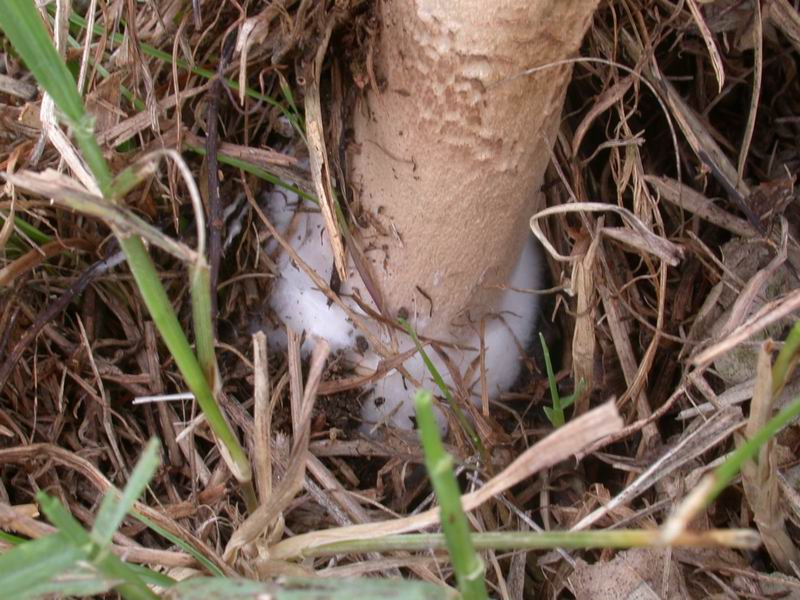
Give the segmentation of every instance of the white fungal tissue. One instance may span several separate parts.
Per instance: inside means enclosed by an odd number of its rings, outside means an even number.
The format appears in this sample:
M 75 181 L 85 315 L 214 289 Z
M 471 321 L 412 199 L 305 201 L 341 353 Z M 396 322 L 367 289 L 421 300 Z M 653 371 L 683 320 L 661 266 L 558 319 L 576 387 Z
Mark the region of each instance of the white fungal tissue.
M 360 374 L 370 374 L 378 368 L 382 358 L 371 350 L 360 351 L 355 343 L 360 333 L 341 307 L 329 301 L 304 271 L 294 264 L 285 251 L 281 251 L 277 263 L 280 273 L 272 288 L 270 306 L 286 326 L 299 333 L 305 331 L 307 339 L 304 351 L 310 350 L 312 335 L 326 339 L 334 351 L 343 351 L 345 360 Z M 531 344 L 539 311 L 538 295 L 506 289 L 494 316 L 486 319 L 484 337 L 487 390 L 491 398 L 512 387 L 520 371 L 520 352 Z M 267 212 L 272 222 L 306 264 L 326 283 L 330 281 L 333 268 L 333 259 L 322 218 L 316 205 L 298 199 L 297 195 L 283 190 L 275 190 L 266 195 Z M 367 394 L 362 406 L 363 430 L 370 431 L 383 422 L 402 429 L 413 429 L 413 397 L 416 387 L 395 369 L 381 378 Z M 466 349 L 447 348 L 449 362 L 461 375 L 465 390 L 476 404 L 480 404 L 481 390 L 479 360 L 479 327 L 472 339 L 462 340 L 459 346 Z M 508 283 L 510 288 L 531 290 L 541 287 L 542 261 L 539 249 L 532 237 L 526 244 Z M 343 302 L 371 328 L 370 333 L 388 346 L 390 340 L 389 332 L 366 316 L 353 298 L 356 294 L 364 304 L 374 306 L 359 275 L 351 265 L 348 280 L 341 285 L 340 296 Z M 402 366 L 421 386 L 434 392 L 438 391 L 420 355 L 415 352 Z M 429 347 L 427 352 L 447 385 L 453 390 L 453 380 L 445 362 Z M 413 343 L 403 332 L 397 332 L 399 353 L 413 348 Z M 285 345 L 285 331 L 277 330 L 269 333 L 271 345 Z M 266 249 L 271 252 L 278 248 L 276 240 L 271 240 Z M 446 422 L 441 412 L 438 416 L 443 430 Z

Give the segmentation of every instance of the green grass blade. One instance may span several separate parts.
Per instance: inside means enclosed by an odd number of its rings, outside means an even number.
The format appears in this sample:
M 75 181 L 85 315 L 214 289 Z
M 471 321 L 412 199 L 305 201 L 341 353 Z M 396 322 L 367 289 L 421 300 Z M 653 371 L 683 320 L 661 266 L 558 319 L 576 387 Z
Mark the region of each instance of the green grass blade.
M 741 446 L 728 456 L 727 460 L 712 473 L 714 480 L 713 486 L 705 501 L 705 505 L 710 504 L 737 475 L 745 462 L 754 458 L 761 447 L 797 418 L 800 414 L 800 398 L 797 398 L 778 413 Z
M 58 528 L 60 535 L 67 539 L 76 546 L 89 545 L 92 543 L 83 527 L 67 509 L 57 500 L 40 491 L 36 497 L 41 511 L 47 518 L 54 525 Z
M 272 173 L 260 167 L 239 158 L 228 156 L 218 151 L 217 158 L 219 163 L 234 167 L 259 178 L 267 182 L 297 194 L 301 198 L 318 204 L 317 198 L 294 185 L 288 183 Z M 207 154 L 206 149 L 188 144 L 184 144 L 185 149 L 204 157 Z
M 77 547 L 58 533 L 47 537 L 31 540 L 24 540 L 21 546 L 0 556 L 0 589 L 4 598 L 86 597 L 99 595 L 108 592 L 119 582 L 108 577 L 86 562 L 87 556 L 86 548 Z M 126 566 L 133 571 L 147 584 L 168 588 L 176 583 L 173 579 L 142 566 L 130 564 Z
M 93 174 L 104 199 L 110 201 L 115 198 L 114 182 L 99 146 L 93 136 L 91 119 L 86 113 L 74 80 L 53 46 L 39 14 L 31 0 L 8 0 L 3 7 L 7 12 L 0 25 L 40 85 L 48 92 L 71 126 L 82 153 Z M 229 464 L 238 480 L 244 482 L 251 480 L 251 471 L 248 459 L 223 415 L 182 330 L 142 241 L 136 237 L 126 237 L 115 230 L 146 305 L 188 385 L 204 412 L 210 426 L 231 459 Z
M 14 226 L 32 241 L 39 245 L 43 245 L 52 241 L 52 238 L 24 220 L 19 216 L 14 216 Z M 0 228 L 8 217 L 6 214 L 0 211 Z
M 543 351 L 547 376 L 553 405 L 551 409 L 545 409 L 545 414 L 552 425 L 556 428 L 563 426 L 565 422 L 565 418 L 560 396 L 557 387 L 556 380 L 552 365 L 548 347 L 542 333 L 540 331 L 539 336 Z
M 703 494 L 702 499 L 694 499 L 691 494 L 684 502 L 686 504 L 695 501 L 698 506 L 708 506 L 733 480 L 739 473 L 744 463 L 755 458 L 760 448 L 794 420 L 800 416 L 800 397 L 796 399 L 781 410 L 751 437 L 729 455 L 727 459 L 703 480 L 711 483 L 704 492 L 702 482 L 694 490 L 695 495 Z M 772 367 L 772 393 L 774 397 L 782 391 L 797 363 L 800 352 L 800 321 L 796 321 L 790 331 Z
M 561 408 L 566 409 L 572 406 L 577 398 L 582 394 L 584 387 L 584 381 L 585 380 L 581 379 L 575 389 L 573 393 L 565 397 L 561 398 Z
M 119 582 L 114 588 L 127 600 L 156 600 L 157 596 L 148 588 L 131 567 L 106 549 L 97 545 L 90 536 L 60 502 L 41 492 L 37 496 L 37 500 L 42 511 L 52 523 L 58 527 L 60 535 L 64 536 L 73 547 L 81 549 L 86 559 L 90 562 L 109 579 Z
M 26 542 L 30 540 L 0 530 L 0 541 L 4 542 L 10 545 L 15 546 Z
M 777 394 L 781 391 L 788 380 L 797 362 L 798 354 L 800 354 L 800 319 L 794 325 L 790 331 L 774 363 L 772 372 L 773 382 L 773 395 Z
M 77 597 L 75 598 L 96 597 L 111 592 L 114 586 L 118 582 L 107 577 L 91 565 L 82 562 L 55 576 L 51 579 L 36 581 L 29 591 L 30 597 L 45 600 Z
M 118 529 L 138 498 L 142 495 L 147 485 L 153 476 L 160 463 L 159 450 L 160 445 L 158 440 L 153 438 L 147 444 L 119 499 L 112 493 L 107 493 L 102 500 L 91 534 L 92 540 L 102 548 L 111 542 L 113 535 Z
M 290 109 L 297 118 L 300 119 L 300 112 L 294 99 L 294 97 L 290 86 L 281 72 L 277 70 L 277 74 L 279 78 L 280 88 L 283 95 L 289 105 Z
M 192 312 L 195 342 L 197 357 L 212 390 L 216 390 L 219 383 L 217 365 L 214 344 L 214 336 L 211 311 L 211 303 L 210 274 L 208 265 L 205 258 L 201 256 L 195 265 L 190 268 L 190 282 L 192 306 Z
M 221 577 L 224 576 L 224 572 L 192 545 L 159 526 L 146 517 L 136 511 L 132 511 L 131 516 L 138 520 L 154 532 L 168 540 L 196 559 L 210 574 Z
M 190 281 L 192 312 L 197 357 L 211 391 L 216 396 L 220 387 L 219 374 L 215 351 L 215 340 L 212 317 L 211 294 L 217 291 L 211 289 L 209 268 L 204 256 L 198 256 L 196 263 L 190 267 Z M 242 491 L 248 512 L 253 512 L 259 507 L 249 475 L 247 480 L 237 477 L 242 484 Z M 245 458 L 236 467 L 240 469 L 247 467 L 245 473 L 249 473 L 249 462 Z
M 144 583 L 151 586 L 157 586 L 165 588 L 169 588 L 175 585 L 178 581 L 162 573 L 150 569 L 142 565 L 129 563 L 125 563 L 128 568 Z
M 0 589 L 4 598 L 24 598 L 36 596 L 35 584 L 48 581 L 57 575 L 64 572 L 85 557 L 85 552 L 71 544 L 59 533 L 49 536 L 26 542 L 0 555 Z
M 441 375 L 425 351 L 416 333 L 409 323 L 403 319 L 399 319 L 400 324 L 411 338 L 427 369 L 431 375 L 432 379 L 448 402 L 452 404 L 453 400 L 452 395 L 448 387 L 445 383 Z
M 440 507 L 440 519 L 459 589 L 464 600 L 483 600 L 488 598 L 484 576 L 484 566 L 474 547 L 471 538 L 469 523 L 462 507 L 459 486 L 452 468 L 453 462 L 452 456 L 446 453 L 440 438 L 432 406 L 432 396 L 430 392 L 421 390 L 416 393 L 415 402 L 417 424 L 425 458 L 425 465 Z
M 425 351 L 415 331 L 408 322 L 403 319 L 399 319 L 400 324 L 411 338 L 426 367 L 437 386 L 444 396 L 455 415 L 462 429 L 470 439 L 476 448 L 484 458 L 487 456 L 485 448 L 480 438 L 476 433 L 472 426 L 466 418 L 461 409 L 456 403 L 449 389 L 445 383 L 441 375 Z
M 271 582 L 260 582 L 229 578 L 192 578 L 181 582 L 170 590 L 169 597 L 172 600 L 252 600 L 261 598 L 275 600 L 456 600 L 457 597 L 451 590 L 425 582 L 401 580 L 364 579 L 284 578 Z
M 230 466 L 239 482 L 251 481 L 252 477 L 250 464 L 245 453 L 223 415 L 218 405 L 204 373 L 193 352 L 173 310 L 153 264 L 140 238 L 121 239 L 121 245 L 127 257 L 132 273 L 150 314 L 184 378 L 190 390 L 194 395 L 214 433 L 227 450 L 234 464 Z

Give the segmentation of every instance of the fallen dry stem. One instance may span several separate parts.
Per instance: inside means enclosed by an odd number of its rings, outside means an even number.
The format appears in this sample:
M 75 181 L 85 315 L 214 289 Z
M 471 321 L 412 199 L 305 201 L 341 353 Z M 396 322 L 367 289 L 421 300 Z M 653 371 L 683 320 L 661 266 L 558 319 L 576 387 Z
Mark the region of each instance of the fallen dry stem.
M 271 440 L 272 406 L 270 399 L 269 364 L 266 335 L 261 331 L 253 335 L 254 409 L 254 454 L 253 461 L 254 477 L 256 484 L 260 503 L 265 505 L 269 501 L 272 490 L 272 469 Z
M 670 178 L 645 175 L 644 180 L 654 188 L 662 198 L 684 209 L 713 224 L 743 238 L 750 238 L 759 233 L 749 222 L 734 215 L 713 203 L 710 199 L 688 186 Z
M 571 421 L 531 447 L 523 453 L 501 472 L 476 491 L 462 496 L 462 503 L 465 511 L 471 511 L 534 474 L 572 456 L 591 443 L 622 428 L 623 423 L 612 401 L 608 402 Z M 307 549 L 330 543 L 352 539 L 368 539 L 422 529 L 438 523 L 439 513 L 438 507 L 416 515 L 389 521 L 321 531 L 299 535 L 280 542 L 270 548 L 270 555 L 277 559 L 288 559 L 302 555 Z
M 189 264 L 195 264 L 198 254 L 186 245 L 175 241 L 136 215 L 128 209 L 106 201 L 102 197 L 92 194 L 74 180 L 52 169 L 47 169 L 40 173 L 24 171 L 13 174 L 7 173 L 2 175 L 13 184 L 34 193 L 50 198 L 69 209 L 101 219 L 117 231 L 121 237 L 139 236 L 170 254 Z
M 231 561 L 238 550 L 243 546 L 267 531 L 277 517 L 289 504 L 303 487 L 311 425 L 311 414 L 316 396 L 317 390 L 330 349 L 325 340 L 317 340 L 312 355 L 296 425 L 293 443 L 287 471 L 279 487 L 272 494 L 268 502 L 260 505 L 235 531 L 227 544 L 224 554 L 225 561 Z M 299 362 L 299 347 L 297 352 L 290 354 L 290 359 Z
M 548 550 L 556 548 L 575 549 L 619 549 L 635 547 L 662 547 L 666 545 L 659 529 L 632 529 L 579 532 L 552 531 L 538 532 L 504 532 L 472 533 L 472 539 L 476 550 L 518 551 L 523 550 Z M 354 540 L 313 547 L 303 552 L 303 558 L 371 551 L 380 552 L 408 551 L 413 552 L 441 550 L 447 548 L 443 534 L 406 534 L 388 536 L 366 540 Z M 685 531 L 671 540 L 668 546 L 704 548 L 727 547 L 753 550 L 760 546 L 761 540 L 755 531 L 747 529 L 715 529 L 695 532 Z
M 307 75 L 307 85 L 305 99 L 305 108 L 306 128 L 311 174 L 324 222 L 325 229 L 331 245 L 336 270 L 342 282 L 347 279 L 347 261 L 341 234 L 337 224 L 336 198 L 331 179 L 331 173 L 325 141 L 320 98 L 320 83 L 322 66 L 334 24 L 334 20 L 330 20 L 319 43 L 314 60 Z
M 541 242 L 552 258 L 560 262 L 574 262 L 578 257 L 561 255 L 546 237 L 539 222 L 550 216 L 564 213 L 579 212 L 609 212 L 616 213 L 631 230 L 625 235 L 613 235 L 614 238 L 627 244 L 643 254 L 652 254 L 671 266 L 678 265 L 684 254 L 683 248 L 654 233 L 635 215 L 625 208 L 602 203 L 586 202 L 576 202 L 566 205 L 551 207 L 540 211 L 530 219 L 530 227 L 537 239 Z M 605 229 L 600 229 L 599 234 L 605 233 Z
M 731 407 L 715 414 L 694 431 L 684 437 L 684 439 L 657 459 L 628 486 L 610 501 L 583 518 L 571 528 L 572 532 L 588 528 L 617 507 L 625 505 L 687 462 L 699 456 L 725 439 L 742 425 L 741 412 L 738 408 Z
M 791 292 L 782 298 L 765 304 L 756 312 L 734 330 L 729 336 L 692 357 L 692 362 L 695 366 L 704 367 L 735 347 L 766 329 L 772 324 L 780 321 L 800 309 L 800 289 Z

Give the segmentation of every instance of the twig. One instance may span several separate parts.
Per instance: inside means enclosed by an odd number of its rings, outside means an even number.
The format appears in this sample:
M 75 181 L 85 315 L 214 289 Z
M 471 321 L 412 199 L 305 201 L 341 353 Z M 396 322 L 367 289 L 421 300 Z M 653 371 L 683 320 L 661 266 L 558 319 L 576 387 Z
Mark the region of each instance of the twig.
M 224 84 L 224 72 L 233 52 L 236 36 L 235 29 L 230 31 L 224 41 L 216 75 L 212 82 L 208 93 L 207 134 L 205 147 L 207 159 L 209 255 L 212 327 L 216 337 L 218 304 L 217 291 L 222 244 L 222 233 L 224 225 L 223 211 L 220 199 L 219 186 L 217 153 L 218 149 L 218 120 L 220 95 Z

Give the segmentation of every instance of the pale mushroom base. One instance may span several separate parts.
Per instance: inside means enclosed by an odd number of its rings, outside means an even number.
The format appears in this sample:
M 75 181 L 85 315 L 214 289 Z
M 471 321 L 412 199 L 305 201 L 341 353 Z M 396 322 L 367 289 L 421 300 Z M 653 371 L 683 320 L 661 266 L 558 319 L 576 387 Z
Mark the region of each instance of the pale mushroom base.
M 484 337 L 486 385 L 490 399 L 507 390 L 515 383 L 520 371 L 522 354 L 532 343 L 540 308 L 539 296 L 526 290 L 540 289 L 544 271 L 540 249 L 531 236 L 526 242 L 496 309 L 485 317 Z M 326 339 L 334 350 L 343 352 L 345 361 L 360 373 L 375 372 L 382 358 L 369 349 L 360 352 L 357 343 L 358 331 L 343 309 L 328 300 L 307 275 L 291 261 L 284 251 L 276 261 L 280 272 L 271 290 L 270 307 L 286 326 L 297 332 Z M 322 281 L 330 281 L 333 262 L 321 215 L 313 204 L 300 202 L 295 194 L 282 191 L 274 191 L 267 195 L 267 211 L 276 228 L 289 236 L 287 240 L 305 263 L 318 274 Z M 362 431 L 372 431 L 383 423 L 402 429 L 413 429 L 415 383 L 392 369 L 373 386 L 362 405 Z M 480 327 L 477 323 L 458 343 L 458 348 L 451 347 L 446 350 L 450 367 L 431 349 L 428 354 L 450 390 L 456 390 L 450 368 L 458 372 L 462 390 L 478 405 L 481 398 L 480 365 Z M 365 302 L 370 303 L 369 295 L 356 271 L 351 267 L 349 280 L 341 286 L 340 297 L 352 311 L 370 323 L 371 333 L 386 344 L 390 335 L 366 316 L 353 299 L 355 293 Z M 420 355 L 414 354 L 402 364 L 409 376 L 423 387 L 437 393 L 437 388 Z M 269 336 L 273 345 L 285 345 L 285 332 L 276 329 Z M 401 333 L 398 350 L 402 352 L 413 347 L 411 340 Z M 439 413 L 442 430 L 446 430 L 446 419 Z M 267 250 L 277 249 L 273 240 Z M 309 339 L 304 350 L 308 350 L 311 343 Z

